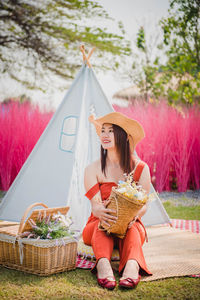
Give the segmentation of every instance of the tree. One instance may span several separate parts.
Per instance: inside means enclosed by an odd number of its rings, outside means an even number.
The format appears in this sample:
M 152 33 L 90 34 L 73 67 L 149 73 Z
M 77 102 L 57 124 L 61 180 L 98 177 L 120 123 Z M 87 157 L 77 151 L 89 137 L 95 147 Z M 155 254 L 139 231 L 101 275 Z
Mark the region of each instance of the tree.
M 159 37 L 159 33 L 153 36 L 149 36 L 147 40 L 145 28 L 141 25 L 137 33 L 135 44 L 136 48 L 133 52 L 132 59 L 132 66 L 127 73 L 130 80 L 139 88 L 140 94 L 139 98 L 145 99 L 147 102 L 151 96 L 159 97 L 163 92 L 163 88 L 161 84 L 157 82 L 158 67 L 159 61 L 158 51 L 161 51 L 157 48 Z M 137 55 L 137 50 L 139 52 Z
M 169 85 L 167 89 L 167 94 L 169 102 L 181 103 L 192 103 L 196 100 L 200 100 L 199 94 L 200 88 L 200 0 L 171 0 L 170 2 L 169 17 L 161 19 L 161 23 L 164 39 L 163 41 L 166 48 L 167 63 L 161 67 L 164 74 L 165 81 L 169 84 L 174 77 L 177 79 L 176 89 L 172 89 Z
M 123 37 L 123 26 L 119 24 L 120 35 L 109 32 L 105 27 L 98 26 L 99 22 L 111 20 L 100 4 L 93 1 L 85 0 L 0 0 L 0 49 L 1 73 L 8 73 L 10 77 L 25 84 L 30 88 L 34 88 L 36 84 L 36 79 L 39 79 L 39 86 L 41 86 L 41 79 L 48 74 L 54 74 L 64 79 L 72 78 L 76 69 L 80 67 L 81 61 L 79 46 L 82 43 L 89 47 L 95 46 L 97 48 L 96 53 L 100 58 L 106 53 L 116 56 L 121 55 L 126 55 L 130 53 L 129 43 Z M 104 63 L 102 67 L 114 66 L 115 60 L 110 61 L 109 57 L 103 61 Z
M 157 76 L 158 70 L 157 65 L 159 61 L 158 57 L 157 57 L 152 61 L 146 39 L 145 34 L 144 28 L 142 27 L 141 26 L 137 34 L 137 38 L 136 43 L 137 47 L 144 55 L 144 59 L 142 62 L 142 71 L 143 75 L 144 76 L 140 75 L 140 80 L 138 81 L 138 85 L 142 94 L 143 94 L 146 101 L 148 101 L 150 96 L 155 95 L 153 96 L 158 97 L 162 94 L 163 90 L 162 85 L 160 85 L 157 81 Z
M 166 98 L 170 104 L 177 104 L 181 103 L 188 104 L 192 104 L 195 102 L 200 102 L 200 18 L 200 0 L 170 0 L 169 16 L 160 20 L 160 24 L 163 34 L 163 42 L 154 46 L 165 53 L 166 63 L 160 63 L 160 57 L 156 56 L 154 60 L 150 59 L 150 49 L 146 39 L 145 31 L 143 27 L 140 28 L 137 35 L 136 45 L 140 52 L 140 56 L 144 58 L 140 62 L 141 67 L 139 73 L 138 62 L 135 60 L 133 64 L 133 70 L 137 70 L 137 73 L 131 72 L 135 75 L 132 76 L 134 81 L 140 89 L 141 93 L 146 100 L 151 96 L 158 98 Z

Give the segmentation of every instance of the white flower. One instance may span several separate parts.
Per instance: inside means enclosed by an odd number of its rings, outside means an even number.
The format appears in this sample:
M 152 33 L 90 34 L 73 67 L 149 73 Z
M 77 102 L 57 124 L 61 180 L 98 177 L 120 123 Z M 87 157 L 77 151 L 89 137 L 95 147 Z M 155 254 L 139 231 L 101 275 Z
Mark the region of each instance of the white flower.
M 142 192 L 138 192 L 137 195 L 138 200 L 142 200 L 143 198 L 144 197 Z
M 70 218 L 66 216 L 62 215 L 61 214 L 60 219 L 61 222 L 64 226 L 69 227 L 70 226 L 72 222 Z
M 61 223 L 63 225 L 67 227 L 68 229 L 72 223 L 72 222 L 71 218 L 66 215 L 61 214 L 58 212 L 59 213 L 55 215 L 54 214 L 53 219 L 58 219 Z
M 125 193 L 126 192 L 126 188 L 124 187 L 120 188 L 119 188 L 116 190 L 120 193 Z

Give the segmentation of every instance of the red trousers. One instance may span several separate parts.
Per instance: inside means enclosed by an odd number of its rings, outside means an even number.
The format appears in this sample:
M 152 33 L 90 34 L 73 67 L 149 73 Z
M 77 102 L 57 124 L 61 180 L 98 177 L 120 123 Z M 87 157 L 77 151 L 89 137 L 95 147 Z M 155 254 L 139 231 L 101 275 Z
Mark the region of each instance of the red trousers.
M 99 218 L 86 225 L 83 231 L 83 240 L 86 245 L 92 246 L 97 262 L 101 258 L 107 258 L 110 262 L 111 258 L 113 249 L 116 244 L 119 251 L 120 259 L 119 270 L 120 274 L 122 272 L 128 260 L 132 259 L 137 261 L 140 267 L 140 273 L 144 275 L 151 275 L 151 273 L 147 268 L 143 253 L 142 246 L 145 240 L 145 231 L 143 227 L 139 221 L 136 221 L 132 226 L 127 232 L 125 237 L 122 239 L 111 236 L 106 235 L 106 233 L 98 228 Z

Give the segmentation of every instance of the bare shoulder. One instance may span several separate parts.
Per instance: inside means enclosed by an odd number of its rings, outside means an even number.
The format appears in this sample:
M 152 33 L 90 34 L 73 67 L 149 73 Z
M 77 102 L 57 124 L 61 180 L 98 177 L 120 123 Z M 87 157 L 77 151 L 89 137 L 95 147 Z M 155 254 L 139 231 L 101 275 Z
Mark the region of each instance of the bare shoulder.
M 85 169 L 85 174 L 88 173 L 92 173 L 93 175 L 98 173 L 98 171 L 100 164 L 100 160 L 97 160 L 88 165 Z
M 84 183 L 86 191 L 88 190 L 94 185 L 98 182 L 98 173 L 100 164 L 100 160 L 97 160 L 89 165 L 85 168 L 84 179 Z

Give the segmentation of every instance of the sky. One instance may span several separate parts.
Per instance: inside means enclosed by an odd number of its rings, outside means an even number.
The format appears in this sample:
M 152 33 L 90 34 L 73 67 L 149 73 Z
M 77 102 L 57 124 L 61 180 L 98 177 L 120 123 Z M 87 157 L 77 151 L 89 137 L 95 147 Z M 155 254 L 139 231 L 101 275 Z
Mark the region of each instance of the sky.
M 167 11 L 169 7 L 169 0 L 95 0 L 101 4 L 111 17 L 113 17 L 117 22 L 122 21 L 127 34 L 127 38 L 133 43 L 136 38 L 136 34 L 140 26 L 144 26 L 147 35 L 156 36 L 158 27 L 157 24 L 161 18 L 167 15 Z M 24 93 L 32 98 L 34 102 L 39 102 L 40 104 L 55 108 L 59 105 L 67 91 L 62 91 L 56 90 L 52 94 L 52 90 L 44 94 L 34 91 L 29 91 L 14 82 L 9 83 L 9 80 L 1 81 L 1 90 L 5 91 L 5 95 L 0 95 L 0 101 L 1 97 L 19 95 Z M 131 86 L 132 82 L 128 80 L 124 80 L 112 72 L 104 73 L 99 71 L 96 75 L 108 99 L 111 103 L 114 102 L 112 98 L 113 94 L 124 88 Z M 108 29 L 111 31 L 115 31 L 114 27 Z M 90 61 L 92 64 L 92 56 Z M 13 89 L 10 89 L 11 85 Z
M 144 26 L 146 32 L 149 37 L 149 39 L 153 36 L 157 35 L 158 26 L 157 25 L 159 20 L 163 17 L 167 16 L 167 12 L 169 7 L 169 0 L 98 0 L 99 3 L 104 7 L 111 17 L 118 21 L 122 21 L 124 25 L 125 30 L 127 34 L 127 37 L 133 44 L 136 38 L 136 35 L 140 26 Z M 118 81 L 115 74 L 108 73 L 107 75 L 103 74 L 98 74 L 98 78 L 106 94 L 110 101 L 111 101 L 113 94 L 122 89 L 131 86 L 131 81 L 123 80 L 120 78 Z
M 148 21 L 152 23 L 152 25 L 157 23 L 157 22 L 161 17 L 166 16 L 169 5 L 169 0 L 97 0 L 106 10 L 109 14 L 109 15 L 117 20 L 121 20 L 122 21 L 130 39 L 132 39 L 137 31 L 141 24 Z

